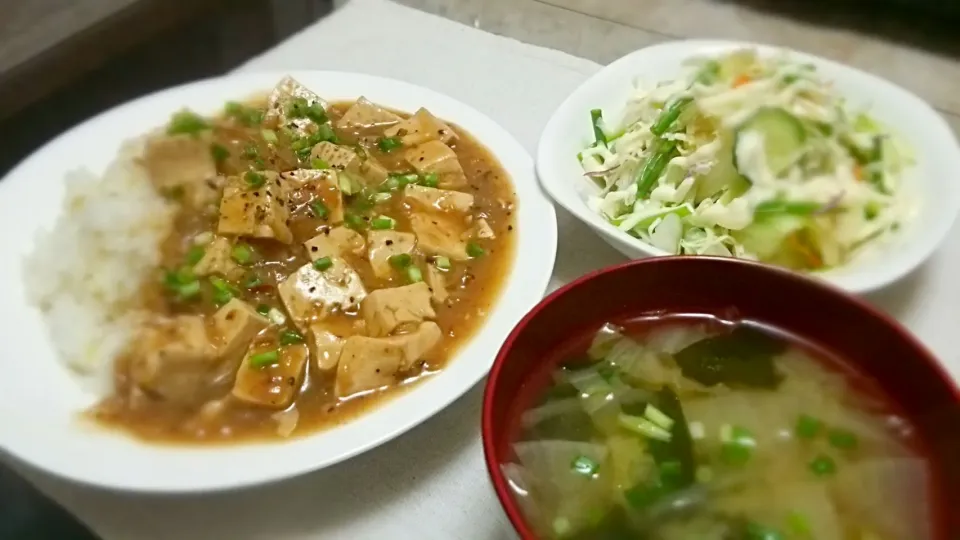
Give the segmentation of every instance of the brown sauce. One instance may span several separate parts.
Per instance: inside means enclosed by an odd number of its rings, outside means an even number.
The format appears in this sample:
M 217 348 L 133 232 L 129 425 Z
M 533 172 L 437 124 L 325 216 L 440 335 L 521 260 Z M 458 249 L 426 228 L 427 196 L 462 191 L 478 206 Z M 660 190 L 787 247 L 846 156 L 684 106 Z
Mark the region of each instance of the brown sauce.
M 464 261 L 454 261 L 445 275 L 449 298 L 435 303 L 436 321 L 442 331 L 442 340 L 409 369 L 397 373 L 394 384 L 369 393 L 338 397 L 333 390 L 336 373 L 319 371 L 312 350 L 300 380 L 290 377 L 289 384 L 297 386 L 292 404 L 286 410 L 296 410 L 300 418 L 291 436 L 300 436 L 347 422 L 446 366 L 461 345 L 477 331 L 494 305 L 513 260 L 516 197 L 507 173 L 484 146 L 459 127 L 451 126 L 459 137 L 450 144 L 466 176 L 466 186 L 458 189 L 474 196 L 471 216 L 485 219 L 496 237 L 482 239 L 484 254 Z M 134 345 L 115 365 L 115 392 L 92 412 L 101 423 L 153 442 L 186 443 L 221 443 L 268 439 L 281 440 L 275 415 L 283 409 L 249 404 L 230 395 L 237 369 L 251 369 L 242 364 L 249 350 L 245 346 L 219 360 L 216 368 L 202 371 L 200 388 L 183 399 L 168 399 L 139 384 L 132 368 L 144 353 Z M 269 325 L 255 336 L 252 346 L 277 347 L 282 331 L 295 328 L 276 287 L 299 268 L 312 262 L 302 243 L 331 228 L 331 223 L 312 214 L 310 204 L 318 199 L 326 202 L 329 192 L 302 189 L 289 193 L 291 244 L 265 238 L 230 238 L 232 242 L 243 242 L 256 252 L 256 261 L 242 266 L 243 276 L 230 279 L 233 297 L 263 309 L 267 306 L 287 315 L 285 325 Z M 201 315 L 208 322 L 222 304 L 216 301 L 217 289 L 206 279 L 200 279 L 201 292 L 187 301 L 172 295 L 163 277 L 184 264 L 198 236 L 217 231 L 218 215 L 216 203 L 197 206 L 181 200 L 173 232 L 162 245 L 162 267 L 142 292 L 143 306 L 154 316 Z M 219 178 L 260 170 L 283 172 L 304 167 L 282 126 L 270 126 L 270 118 L 251 128 L 227 116 L 208 120 L 213 128 L 203 135 L 230 154 L 216 165 Z M 362 194 L 344 198 L 344 208 L 363 216 L 367 226 L 359 228 L 366 236 L 372 215 L 395 218 L 397 231 L 411 232 L 409 203 L 399 195 L 370 207 L 367 197 L 377 187 L 368 184 Z M 391 173 L 408 173 L 412 170 L 401 152 L 383 152 L 368 130 L 335 130 L 338 144 L 348 145 L 382 164 Z M 368 293 L 377 289 L 407 285 L 404 276 L 395 271 L 387 280 L 376 276 L 365 254 L 343 253 L 344 260 L 359 274 Z M 362 316 L 355 310 L 336 310 L 325 317 L 322 322 L 343 338 L 363 332 Z M 353 103 L 333 103 L 327 112 L 333 127 Z M 275 128 L 279 142 L 271 145 L 262 137 L 262 125 Z M 412 255 L 421 264 L 429 264 L 433 258 L 417 249 Z M 241 283 L 255 276 L 261 285 L 247 289 Z M 246 105 L 256 111 L 267 107 L 263 100 Z M 410 115 L 392 111 L 406 119 Z

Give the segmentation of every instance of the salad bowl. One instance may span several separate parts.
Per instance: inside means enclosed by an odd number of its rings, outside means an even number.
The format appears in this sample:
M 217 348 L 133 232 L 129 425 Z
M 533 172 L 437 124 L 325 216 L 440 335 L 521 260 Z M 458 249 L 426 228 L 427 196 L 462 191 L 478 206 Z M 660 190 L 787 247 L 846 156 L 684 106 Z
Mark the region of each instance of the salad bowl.
M 580 162 L 598 136 L 595 128 L 600 111 L 607 130 L 624 129 L 616 124 L 636 102 L 636 84 L 647 88 L 676 79 L 689 70 L 690 61 L 699 58 L 716 58 L 740 50 L 753 50 L 759 58 L 783 57 L 804 69 L 812 68 L 827 93 L 835 94 L 846 110 L 862 111 L 895 136 L 909 155 L 898 179 L 899 189 L 883 193 L 888 199 L 909 198 L 909 207 L 883 238 L 838 264 L 825 264 L 804 270 L 852 293 L 864 293 L 887 286 L 920 266 L 946 237 L 960 209 L 960 186 L 952 178 L 951 171 L 960 170 L 960 149 L 952 129 L 930 105 L 908 91 L 871 74 L 820 57 L 747 42 L 690 40 L 670 42 L 642 49 L 617 60 L 587 80 L 568 97 L 549 120 L 539 143 L 536 170 L 541 184 L 553 200 L 595 231 L 602 239 L 631 259 L 674 254 L 733 255 L 751 259 L 752 253 L 706 251 L 694 252 L 665 246 L 648 235 L 627 232 L 598 207 L 597 199 L 610 190 L 597 183 L 596 172 L 585 175 L 588 164 Z M 823 211 L 838 206 L 824 201 Z M 664 113 L 672 102 L 666 100 L 662 105 Z M 696 212 L 697 201 L 687 207 Z M 877 135 L 878 141 L 891 135 Z

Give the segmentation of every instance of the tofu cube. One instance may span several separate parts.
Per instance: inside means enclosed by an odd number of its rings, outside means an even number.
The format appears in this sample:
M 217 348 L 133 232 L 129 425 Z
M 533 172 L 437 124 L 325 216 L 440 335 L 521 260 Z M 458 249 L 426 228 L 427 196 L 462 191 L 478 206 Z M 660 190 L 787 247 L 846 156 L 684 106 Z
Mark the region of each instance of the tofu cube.
M 288 245 L 294 238 L 287 224 L 289 216 L 287 205 L 287 194 L 277 174 L 271 171 L 262 171 L 251 174 L 259 174 L 265 181 L 254 188 L 242 175 L 229 178 L 221 200 L 218 227 L 218 234 L 264 238 L 273 238 Z
M 433 140 L 409 149 L 404 154 L 406 161 L 412 165 L 420 175 L 434 173 L 438 175 L 439 188 L 458 189 L 466 186 L 466 178 L 460 162 L 452 149 L 441 141 Z
M 466 242 L 462 239 L 468 235 L 469 228 L 462 217 L 450 216 L 438 213 L 415 213 L 410 216 L 411 228 L 416 236 L 418 244 L 421 250 L 428 254 L 444 256 L 454 260 L 468 260 L 469 256 L 466 251 Z
M 421 108 L 412 116 L 385 130 L 385 136 L 390 137 L 399 136 L 405 146 L 414 146 L 434 140 L 447 144 L 456 139 L 457 135 L 453 129 L 424 108 Z
M 245 302 L 236 298 L 232 298 L 213 315 L 213 327 L 218 354 L 223 356 L 246 348 L 256 335 L 270 324 L 269 320 L 257 313 L 255 309 Z
M 332 372 L 338 365 L 345 340 L 339 336 L 330 331 L 321 324 L 312 324 L 310 327 L 310 348 L 318 370 L 322 372 Z
M 336 124 L 338 129 L 346 131 L 351 131 L 361 134 L 378 133 L 385 128 L 395 125 L 402 120 L 400 116 L 378 105 L 371 102 L 364 97 L 360 97 L 344 114 Z
M 285 180 L 289 190 L 295 190 L 298 195 L 297 199 L 312 202 L 317 201 L 321 202 L 328 212 L 325 221 L 330 224 L 337 224 L 343 222 L 344 214 L 343 196 L 339 183 L 339 176 L 337 172 L 331 169 L 300 169 L 279 174 Z
M 365 241 L 362 235 L 352 229 L 345 227 L 325 228 L 321 233 L 304 243 L 309 257 L 312 261 L 325 257 L 341 257 L 346 254 L 363 255 L 365 248 Z
M 415 332 L 396 336 L 376 338 L 364 336 L 350 336 L 344 343 L 340 358 L 335 385 L 335 394 L 342 398 L 359 393 L 376 390 L 392 384 L 397 381 L 396 374 L 411 368 L 437 345 L 442 340 L 442 331 L 435 322 L 423 322 Z
M 474 203 L 473 195 L 459 191 L 447 190 L 409 184 L 404 189 L 404 200 L 414 207 L 429 211 L 438 211 L 467 213 L 471 211 Z
M 391 278 L 393 271 L 389 259 L 395 255 L 412 253 L 416 244 L 416 236 L 411 233 L 399 232 L 387 230 L 381 231 L 377 230 L 368 232 L 368 258 L 376 276 L 383 279 Z
M 386 336 L 402 325 L 412 323 L 420 323 L 426 319 L 435 319 L 436 314 L 431 304 L 431 295 L 430 288 L 424 281 L 400 287 L 380 289 L 373 291 L 366 297 L 361 305 L 361 313 L 365 320 L 368 333 L 374 337 Z
M 270 350 L 251 347 L 238 368 L 232 393 L 235 398 L 253 405 L 282 409 L 290 405 L 296 397 L 302 385 L 309 353 L 307 345 L 300 344 L 279 347 L 277 363 L 265 366 L 255 366 L 250 361 L 251 356 Z
M 364 285 L 358 273 L 342 259 L 332 258 L 332 266 L 320 272 L 311 264 L 304 265 L 291 275 L 278 286 L 278 291 L 283 303 L 294 322 L 302 331 L 306 331 L 311 323 L 324 318 L 335 309 L 354 310 L 367 295 Z

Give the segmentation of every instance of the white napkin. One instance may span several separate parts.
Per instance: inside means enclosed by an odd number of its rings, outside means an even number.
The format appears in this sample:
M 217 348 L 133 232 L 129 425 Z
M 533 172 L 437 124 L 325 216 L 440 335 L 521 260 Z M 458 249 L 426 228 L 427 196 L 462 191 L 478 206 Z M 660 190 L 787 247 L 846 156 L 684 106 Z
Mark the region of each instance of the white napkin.
M 388 444 L 329 469 L 281 483 L 231 493 L 180 497 L 154 497 L 104 492 L 59 481 L 34 472 L 27 474 L 39 487 L 66 506 L 106 540 L 242 540 L 397 539 L 478 540 L 515 538 L 490 485 L 482 456 L 479 428 L 482 388 L 477 387 L 433 419 Z M 484 112 L 512 132 L 533 155 L 541 129 L 555 108 L 582 81 L 600 67 L 595 63 L 487 33 L 383 0 L 352 0 L 343 8 L 238 69 L 242 72 L 305 69 L 358 71 L 404 80 L 448 94 Z M 553 287 L 595 268 L 624 260 L 568 215 L 561 213 L 561 247 Z

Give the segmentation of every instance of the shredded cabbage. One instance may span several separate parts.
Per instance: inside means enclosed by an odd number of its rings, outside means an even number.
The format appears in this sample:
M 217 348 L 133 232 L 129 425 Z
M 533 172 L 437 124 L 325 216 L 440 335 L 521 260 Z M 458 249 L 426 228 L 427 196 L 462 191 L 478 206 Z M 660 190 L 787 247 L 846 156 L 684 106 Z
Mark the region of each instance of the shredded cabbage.
M 916 200 L 904 185 L 904 173 L 914 164 L 910 149 L 887 129 L 863 111 L 852 111 L 811 65 L 796 63 L 787 56 L 761 57 L 753 50 L 739 50 L 720 57 L 691 61 L 681 77 L 649 87 L 639 83 L 619 119 L 599 119 L 596 123 L 603 135 L 578 155 L 586 176 L 600 188 L 588 201 L 589 207 L 619 229 L 668 253 L 731 256 L 768 261 L 799 269 L 814 270 L 842 265 L 890 236 L 916 211 Z M 750 128 L 759 111 L 777 110 L 796 131 L 796 145 L 776 168 L 771 162 L 771 135 Z M 668 159 L 661 168 L 654 166 L 659 154 Z

